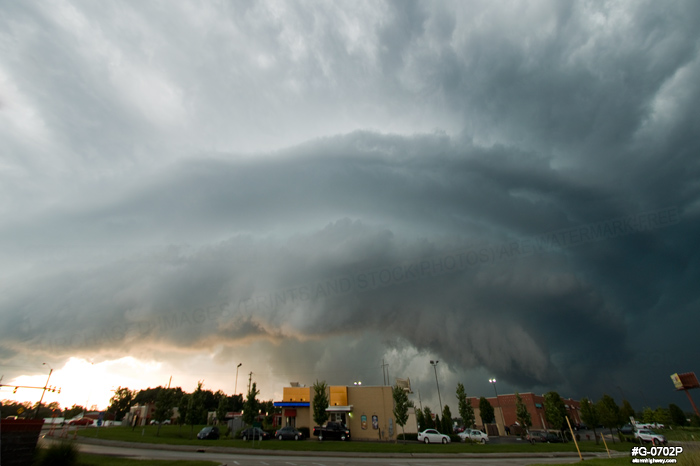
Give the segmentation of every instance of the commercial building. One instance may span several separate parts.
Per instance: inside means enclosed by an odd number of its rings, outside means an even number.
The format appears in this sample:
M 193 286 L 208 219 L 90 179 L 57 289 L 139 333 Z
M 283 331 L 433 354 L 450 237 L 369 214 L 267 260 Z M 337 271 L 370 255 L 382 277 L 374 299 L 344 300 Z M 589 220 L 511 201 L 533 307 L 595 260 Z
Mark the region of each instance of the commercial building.
M 328 391 L 329 404 L 326 410 L 330 421 L 342 422 L 350 429 L 352 438 L 360 440 L 394 440 L 399 433 L 417 433 L 417 425 L 414 409 L 409 407 L 409 418 L 407 424 L 402 428 L 396 424 L 393 412 L 393 398 L 391 386 L 329 386 Z M 292 426 L 297 428 L 306 427 L 312 432 L 315 424 L 313 418 L 313 399 L 314 393 L 312 387 L 291 386 L 283 388 L 283 399 L 274 403 L 274 406 L 282 408 L 282 425 L 287 426 Z
M 475 423 L 478 428 L 486 431 L 490 435 L 506 435 L 505 427 L 515 426 L 517 422 L 516 403 L 516 394 L 508 394 L 495 397 L 486 398 L 493 407 L 495 412 L 495 425 L 485 426 L 480 416 L 479 402 L 479 398 L 469 398 L 475 413 Z M 520 396 L 530 415 L 532 423 L 531 429 L 559 429 L 561 426 L 554 426 L 547 422 L 544 409 L 544 396 L 536 395 L 532 393 L 521 393 Z M 580 402 L 575 400 L 570 399 L 563 399 L 568 416 L 572 425 L 577 425 L 581 423 L 580 414 Z

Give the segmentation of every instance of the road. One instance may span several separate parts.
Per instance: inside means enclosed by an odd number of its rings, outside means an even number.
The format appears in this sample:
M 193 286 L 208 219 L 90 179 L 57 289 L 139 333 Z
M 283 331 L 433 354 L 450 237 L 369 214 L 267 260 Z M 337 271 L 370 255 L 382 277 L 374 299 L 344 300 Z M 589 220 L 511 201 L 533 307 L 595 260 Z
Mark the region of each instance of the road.
M 366 466 L 443 466 L 466 465 L 489 465 L 522 466 L 538 463 L 545 464 L 574 463 L 580 462 L 578 457 L 524 457 L 497 455 L 488 458 L 478 457 L 443 458 L 437 457 L 422 457 L 412 458 L 382 457 L 378 458 L 360 457 L 331 457 L 319 455 L 300 456 L 296 455 L 291 456 L 260 454 L 251 455 L 236 453 L 227 453 L 184 451 L 178 451 L 85 444 L 79 444 L 80 451 L 89 453 L 138 459 L 183 460 L 202 460 L 215 461 L 228 466 Z

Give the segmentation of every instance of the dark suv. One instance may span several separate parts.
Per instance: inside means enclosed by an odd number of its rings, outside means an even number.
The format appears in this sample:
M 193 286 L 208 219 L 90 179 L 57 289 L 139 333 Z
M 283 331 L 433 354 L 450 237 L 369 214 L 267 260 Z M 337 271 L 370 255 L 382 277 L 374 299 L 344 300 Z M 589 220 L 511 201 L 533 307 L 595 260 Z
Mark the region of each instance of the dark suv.
M 299 440 L 303 439 L 303 435 L 300 431 L 295 428 L 290 426 L 286 426 L 276 431 L 275 438 L 282 440 L 288 439 Z
M 533 431 L 528 435 L 527 440 L 533 443 L 537 442 L 548 443 L 561 443 L 562 439 L 554 433 L 548 432 L 550 433 L 539 431 Z
M 202 440 L 207 439 L 211 439 L 215 440 L 220 438 L 220 433 L 218 427 L 214 426 L 206 426 L 197 434 L 197 438 Z
M 266 440 L 270 439 L 270 434 L 258 427 L 250 427 L 240 432 L 240 437 L 245 441 L 250 439 L 253 440 Z

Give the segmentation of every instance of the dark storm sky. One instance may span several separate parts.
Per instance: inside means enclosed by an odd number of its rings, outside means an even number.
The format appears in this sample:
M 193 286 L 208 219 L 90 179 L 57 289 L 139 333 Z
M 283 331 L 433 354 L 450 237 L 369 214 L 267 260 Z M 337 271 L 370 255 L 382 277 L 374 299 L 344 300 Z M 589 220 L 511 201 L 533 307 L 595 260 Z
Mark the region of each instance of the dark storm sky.
M 188 383 L 205 377 L 216 386 L 219 369 L 236 360 L 256 368 L 264 396 L 273 397 L 289 381 L 347 384 L 358 378 L 381 384 L 381 359 L 388 361 L 391 376 L 409 377 L 428 400 L 435 396 L 431 359 L 439 359 L 441 382 L 452 399 L 456 382 L 464 382 L 470 395 L 490 395 L 489 376 L 499 379 L 499 392 L 558 390 L 567 397 L 627 396 L 636 407 L 688 403 L 672 391 L 669 374 L 697 370 L 700 317 L 700 141 L 700 5 L 696 2 L 243 2 L 67 2 L 5 2 L 0 5 L 0 355 L 6 377 L 30 373 L 49 357 L 58 367 L 71 356 L 107 362 L 128 355 L 181 369 Z M 552 233 L 588 230 L 592 224 L 609 228 L 595 239 L 551 244 Z M 485 257 L 448 270 L 447 257 L 467 259 L 469 253 Z M 621 235 L 612 222 L 624 218 L 636 224 Z M 526 252 L 525 247 L 548 239 L 548 248 Z

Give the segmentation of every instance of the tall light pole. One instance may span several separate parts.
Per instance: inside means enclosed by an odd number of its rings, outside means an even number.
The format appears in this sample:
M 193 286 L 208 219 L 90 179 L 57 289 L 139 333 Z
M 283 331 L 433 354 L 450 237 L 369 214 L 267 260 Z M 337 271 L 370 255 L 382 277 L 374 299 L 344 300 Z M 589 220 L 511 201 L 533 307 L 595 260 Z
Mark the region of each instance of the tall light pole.
M 502 422 L 503 420 L 504 431 L 505 433 L 505 426 L 506 428 L 504 415 L 503 410 L 500 406 L 500 402 L 498 398 L 498 395 L 496 386 L 496 382 L 497 382 L 495 378 L 490 378 L 488 382 L 493 384 L 496 397 L 497 406 L 501 412 Z
M 237 393 L 237 384 L 238 374 L 238 370 L 242 365 L 242 363 L 240 363 L 237 365 L 236 374 L 236 379 L 235 384 L 234 395 L 238 394 Z
M 50 369 L 50 371 L 45 385 L 42 391 L 42 394 L 39 403 L 35 412 L 35 419 L 38 418 L 39 412 L 43 399 L 45 393 L 48 387 L 48 385 L 53 369 L 46 363 L 42 363 L 42 365 L 47 365 Z
M 439 362 L 438 360 L 432 361 L 434 360 L 430 360 L 430 364 L 433 366 L 435 374 L 437 388 L 438 392 L 440 407 L 440 416 L 444 415 L 443 414 L 443 405 L 442 407 L 440 392 L 438 379 L 436 369 L 436 367 Z

